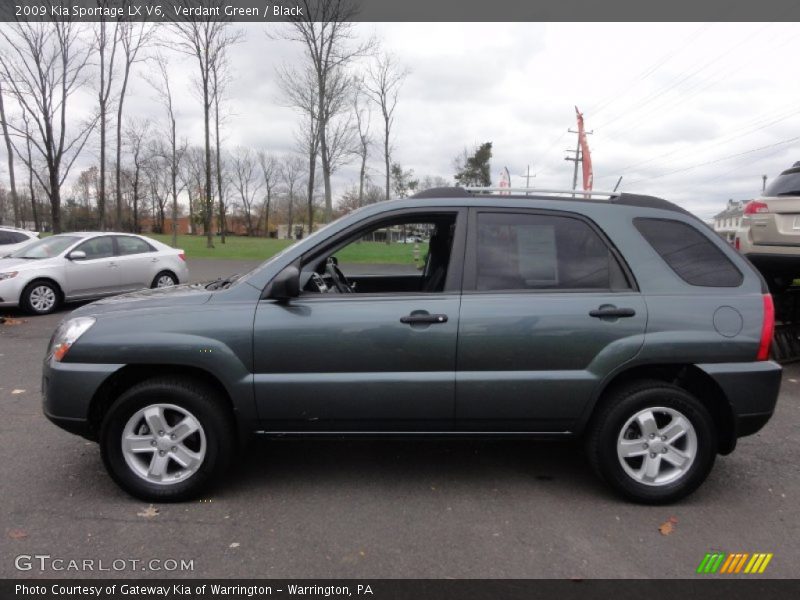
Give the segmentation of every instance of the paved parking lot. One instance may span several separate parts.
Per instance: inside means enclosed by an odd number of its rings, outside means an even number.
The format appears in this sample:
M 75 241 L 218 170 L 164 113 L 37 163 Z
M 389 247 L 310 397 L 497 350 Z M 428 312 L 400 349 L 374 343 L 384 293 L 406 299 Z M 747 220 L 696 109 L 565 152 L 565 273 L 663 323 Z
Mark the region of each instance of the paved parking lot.
M 796 577 L 800 546 L 800 366 L 787 366 L 777 414 L 761 433 L 742 440 L 733 456 L 721 457 L 707 483 L 689 499 L 670 507 L 642 507 L 619 501 L 592 476 L 578 445 L 562 443 L 451 441 L 262 441 L 252 444 L 225 482 L 203 501 L 153 507 L 124 495 L 106 475 L 96 446 L 50 425 L 40 411 L 40 362 L 53 329 L 67 311 L 41 318 L 6 311 L 17 323 L 0 325 L 0 439 L 3 443 L 0 464 L 0 577 L 85 576 L 81 572 L 16 571 L 13 558 L 21 554 L 44 554 L 68 560 L 194 560 L 194 571 L 175 575 L 219 577 L 688 577 L 708 551 L 775 553 L 765 576 Z M 242 270 L 243 264 L 192 264 L 195 278 L 208 278 Z M 93 574 L 97 576 L 159 576 L 139 569 Z M 658 528 L 672 518 L 673 531 L 665 536 Z

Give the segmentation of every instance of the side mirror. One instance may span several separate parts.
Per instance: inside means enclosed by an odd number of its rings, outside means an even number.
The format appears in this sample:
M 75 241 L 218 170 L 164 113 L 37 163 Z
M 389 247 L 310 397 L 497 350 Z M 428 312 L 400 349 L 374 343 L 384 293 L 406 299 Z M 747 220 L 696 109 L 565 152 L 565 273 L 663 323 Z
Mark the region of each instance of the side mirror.
M 272 281 L 267 290 L 265 297 L 285 302 L 300 295 L 300 271 L 296 266 L 290 265 L 282 270 Z
M 82 260 L 86 259 L 87 256 L 85 252 L 80 250 L 77 250 L 70 252 L 68 256 L 66 257 L 70 260 Z

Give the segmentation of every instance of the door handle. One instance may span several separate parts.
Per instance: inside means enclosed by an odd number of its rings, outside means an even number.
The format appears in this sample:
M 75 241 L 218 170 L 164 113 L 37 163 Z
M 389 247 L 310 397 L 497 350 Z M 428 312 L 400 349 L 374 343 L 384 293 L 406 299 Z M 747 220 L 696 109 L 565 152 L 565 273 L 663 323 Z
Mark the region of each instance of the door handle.
M 622 318 L 633 317 L 636 313 L 634 309 L 630 308 L 620 308 L 610 305 L 604 305 L 589 312 L 589 316 L 597 318 Z
M 444 314 L 414 313 L 400 318 L 401 323 L 414 325 L 415 324 L 437 324 L 446 323 L 448 320 L 448 316 Z

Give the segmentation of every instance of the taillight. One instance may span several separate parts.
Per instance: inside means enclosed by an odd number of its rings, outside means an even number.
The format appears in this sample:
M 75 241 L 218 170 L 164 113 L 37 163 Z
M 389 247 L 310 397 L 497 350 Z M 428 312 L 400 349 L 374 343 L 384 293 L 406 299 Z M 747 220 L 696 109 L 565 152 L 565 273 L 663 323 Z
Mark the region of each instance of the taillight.
M 769 212 L 769 208 L 766 203 L 754 200 L 747 204 L 744 208 L 744 214 L 748 215 L 750 214 L 765 213 Z
M 185 254 L 184 252 L 180 252 L 178 255 L 181 260 L 185 262 L 186 261 Z
M 771 294 L 763 294 L 763 308 L 764 312 L 761 335 L 756 361 L 764 361 L 768 360 L 771 343 L 773 338 L 775 322 L 775 314 L 773 300 Z

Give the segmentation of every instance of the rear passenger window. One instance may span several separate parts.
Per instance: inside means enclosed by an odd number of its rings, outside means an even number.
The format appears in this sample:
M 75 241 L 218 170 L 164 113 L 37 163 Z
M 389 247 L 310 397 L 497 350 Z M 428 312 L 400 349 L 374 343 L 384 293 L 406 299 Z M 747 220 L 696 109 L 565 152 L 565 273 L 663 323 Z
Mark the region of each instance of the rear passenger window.
M 134 237 L 124 236 L 118 236 L 117 239 L 118 251 L 119 255 L 130 255 L 151 252 L 155 250 L 143 240 Z
M 628 288 L 628 284 L 618 263 L 606 244 L 596 232 L 584 221 L 568 217 L 533 214 L 503 213 L 478 213 L 476 267 L 476 286 L 478 290 L 524 290 L 549 289 L 564 290 Z
M 712 241 L 694 227 L 683 222 L 665 219 L 636 218 L 633 223 L 646 240 L 679 277 L 691 285 L 709 287 L 737 287 L 743 282 L 743 275 L 736 267 Z

